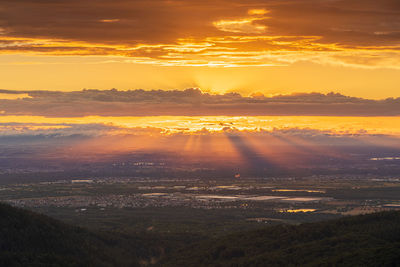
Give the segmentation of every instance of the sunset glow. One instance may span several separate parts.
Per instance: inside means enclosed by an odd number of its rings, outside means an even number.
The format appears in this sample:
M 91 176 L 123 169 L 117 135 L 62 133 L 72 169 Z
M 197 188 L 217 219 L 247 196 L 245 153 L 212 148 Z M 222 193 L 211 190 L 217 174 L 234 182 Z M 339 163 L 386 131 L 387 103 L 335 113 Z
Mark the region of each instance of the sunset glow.
M 192 1 L 161 1 L 143 2 L 120 0 L 110 3 L 95 0 L 89 5 L 75 1 L 64 1 L 59 5 L 52 3 L 37 5 L 32 1 L 24 1 L 19 6 L 4 0 L 0 7 L 4 20 L 0 24 L 0 76 L 3 88 L 14 89 L 78 90 L 84 88 L 110 89 L 116 87 L 123 90 L 141 88 L 184 89 L 188 87 L 198 87 L 211 92 L 223 93 L 233 91 L 248 94 L 258 91 L 268 94 L 317 91 L 322 92 L 334 91 L 353 96 L 373 98 L 399 97 L 397 88 L 400 66 L 399 43 L 396 38 L 397 30 L 395 25 L 398 18 L 395 14 L 390 1 L 381 4 L 370 1 L 357 6 L 357 0 L 346 3 L 342 1 L 298 1 L 291 3 L 276 1 L 204 1 L 200 3 Z M 75 17 L 68 16 L 64 9 L 79 11 Z M 34 7 L 41 20 L 29 11 Z M 15 79 L 19 75 L 24 75 L 28 79 Z M 158 75 L 142 75 L 150 72 Z M 66 81 L 64 75 L 70 76 Z
M 122 117 L 106 117 L 96 116 L 69 118 L 53 118 L 37 116 L 0 116 L 0 131 L 4 131 L 19 125 L 10 126 L 5 124 L 19 123 L 26 129 L 40 129 L 40 127 L 65 128 L 69 125 L 87 125 L 94 124 L 114 126 L 119 130 L 110 130 L 110 134 L 128 134 L 136 129 L 147 129 L 152 130 L 156 133 L 168 135 L 175 134 L 206 134 L 229 132 L 255 133 L 264 131 L 269 132 L 276 130 L 280 131 L 303 130 L 314 130 L 331 134 L 344 135 L 383 134 L 387 135 L 400 136 L 400 117 L 331 117 L 309 116 L 305 117 L 299 116 L 272 116 L 242 117 L 220 116 L 193 116 L 189 117 L 181 116 Z
M 367 147 L 396 147 L 400 132 L 400 101 L 398 88 L 400 73 L 400 44 L 397 40 L 396 17 L 390 1 L 381 4 L 370 1 L 359 6 L 357 0 L 346 3 L 339 1 L 225 1 L 136 1 L 118 0 L 108 4 L 103 1 L 63 1 L 38 4 L 29 0 L 24 0 L 22 5 L 4 1 L 0 4 L 1 19 L 0 24 L 0 136 L 6 140 L 46 140 L 59 149 L 61 155 L 114 155 L 124 153 L 182 153 L 192 160 L 212 159 L 219 162 L 228 158 L 255 169 L 271 164 L 283 167 L 305 164 L 318 157 L 331 157 L 336 160 L 352 159 L 346 146 Z M 56 140 L 63 140 L 59 146 Z

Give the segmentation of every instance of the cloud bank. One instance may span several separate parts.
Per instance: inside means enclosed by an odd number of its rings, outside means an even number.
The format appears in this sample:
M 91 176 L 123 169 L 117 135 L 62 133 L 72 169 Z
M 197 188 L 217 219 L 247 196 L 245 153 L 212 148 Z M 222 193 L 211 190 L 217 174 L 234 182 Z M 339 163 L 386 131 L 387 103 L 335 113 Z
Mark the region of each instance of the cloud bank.
M 21 53 L 29 53 L 51 55 L 95 55 L 123 57 L 129 62 L 175 66 L 280 66 L 302 61 L 368 68 L 399 68 L 400 58 L 400 6 L 398 0 L 384 0 L 380 1 L 366 0 L 299 0 L 293 1 L 265 0 L 219 0 L 215 1 L 174 0 L 170 1 L 160 0 L 141 1 L 119 0 L 114 1 L 92 0 L 67 0 L 47 1 L 25 0 L 2 0 L 0 4 L 0 53 L 6 54 Z
M 204 93 L 198 89 L 174 90 L 170 91 L 158 90 L 145 91 L 139 90 L 119 91 L 115 89 L 107 90 L 86 90 L 69 92 L 53 91 L 22 91 L 0 90 L 0 94 L 5 95 L 9 94 L 13 96 L 0 99 L 0 115 L 25 115 L 55 117 L 109 116 L 243 116 L 290 115 L 296 116 L 303 115 L 326 116 L 400 116 L 400 98 L 391 98 L 380 100 L 373 100 L 346 96 L 336 93 L 323 94 L 319 93 L 303 93 L 288 95 L 280 95 L 269 97 L 258 94 L 246 97 L 237 93 L 217 94 Z M 18 95 L 24 96 L 19 99 Z

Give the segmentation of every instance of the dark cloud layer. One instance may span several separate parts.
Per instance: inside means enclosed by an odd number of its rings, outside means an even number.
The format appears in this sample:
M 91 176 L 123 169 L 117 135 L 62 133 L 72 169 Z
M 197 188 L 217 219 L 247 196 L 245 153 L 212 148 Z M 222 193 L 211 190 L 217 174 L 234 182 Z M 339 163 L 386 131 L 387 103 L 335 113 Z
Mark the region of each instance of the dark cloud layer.
M 265 0 L 205 0 L 201 1 L 187 0 L 119 0 L 114 1 L 94 0 L 64 0 L 48 1 L 26 0 L 0 0 L 0 53 L 24 53 L 29 52 L 54 55 L 110 55 L 134 58 L 134 62 L 142 62 L 172 65 L 205 65 L 212 60 L 214 65 L 234 66 L 265 65 L 282 65 L 304 60 L 316 62 L 368 67 L 373 66 L 391 68 L 397 68 L 400 57 L 398 52 L 400 48 L 400 5 L 398 0 L 384 0 L 380 1 L 366 0 L 297 0 L 293 1 Z
M 209 115 L 247 116 L 266 115 L 318 115 L 341 116 L 400 116 L 400 98 L 390 98 L 382 100 L 372 100 L 346 96 L 335 93 L 324 94 L 318 93 L 283 95 L 268 97 L 257 95 L 246 97 L 236 93 L 232 93 L 215 95 L 202 92 L 198 89 L 188 89 L 183 91 L 173 90 L 175 91 L 154 90 L 150 91 L 140 90 L 120 91 L 113 89 L 111 90 L 86 90 L 69 92 L 53 91 L 20 91 L 0 90 L 4 94 L 26 94 L 30 97 L 19 99 L 6 99 L 0 100 L 0 110 L 2 115 L 38 115 L 52 117 L 67 117 L 96 115 L 105 116 L 137 116 L 184 115 L 189 116 L 200 115 L 204 116 Z
M 143 42 L 148 43 L 169 42 L 173 41 L 178 37 L 188 36 L 193 33 L 199 34 L 203 31 L 207 21 L 211 18 L 217 18 L 225 14 L 232 16 L 240 14 L 233 2 L 227 6 L 227 1 L 193 1 L 137 0 L 121 0 L 111 1 L 97 0 L 83 1 L 71 0 L 41 1 L 23 0 L 18 2 L 14 1 L 2 0 L 0 12 L 2 19 L 1 25 L 10 36 L 45 38 L 56 38 L 105 43 L 132 43 Z
M 322 36 L 325 41 L 353 45 L 375 45 L 393 43 L 398 44 L 400 28 L 400 3 L 396 0 L 384 0 L 380 1 L 366 0 L 298 0 L 294 1 L 260 0 L 218 0 L 214 1 L 206 0 L 202 1 L 186 0 L 118 0 L 114 1 L 94 0 L 63 0 L 49 1 L 27 0 L 0 0 L 0 27 L 10 36 L 21 37 L 54 38 L 105 43 L 113 42 L 120 43 L 149 43 L 174 42 L 177 38 L 200 37 L 222 34 L 211 23 L 223 19 L 237 19 L 246 15 L 248 9 L 263 8 L 270 11 L 264 19 L 256 22 L 268 26 L 268 35 L 307 35 Z

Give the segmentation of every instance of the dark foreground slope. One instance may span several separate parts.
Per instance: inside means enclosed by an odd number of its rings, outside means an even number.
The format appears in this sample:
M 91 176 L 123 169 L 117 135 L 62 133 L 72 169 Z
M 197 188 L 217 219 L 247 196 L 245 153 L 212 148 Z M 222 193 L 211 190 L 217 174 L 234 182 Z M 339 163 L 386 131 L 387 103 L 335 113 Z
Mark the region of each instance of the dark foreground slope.
M 386 212 L 345 218 L 330 221 L 298 225 L 282 225 L 265 228 L 261 230 L 236 233 L 224 237 L 212 238 L 203 238 L 201 242 L 193 240 L 191 246 L 184 249 L 179 249 L 187 242 L 183 239 L 179 241 L 167 238 L 161 234 L 152 236 L 140 235 L 126 235 L 118 233 L 106 233 L 92 232 L 81 228 L 70 226 L 46 216 L 0 204 L 0 266 L 137 266 L 142 259 L 160 258 L 159 249 L 168 254 L 157 264 L 163 266 L 356 266 L 400 266 L 400 212 Z M 177 249 L 164 249 L 173 246 Z
M 130 246 L 122 240 L 106 234 L 93 233 L 81 228 L 70 226 L 43 215 L 12 207 L 4 204 L 0 204 L 0 266 L 138 266 L 138 261 L 135 254 L 135 248 Z
M 210 240 L 177 252 L 159 264 L 163 266 L 400 266 L 400 212 L 384 212 L 368 215 L 350 217 L 324 222 L 305 224 L 296 226 L 290 225 L 282 225 L 255 231 L 238 233 L 221 238 Z

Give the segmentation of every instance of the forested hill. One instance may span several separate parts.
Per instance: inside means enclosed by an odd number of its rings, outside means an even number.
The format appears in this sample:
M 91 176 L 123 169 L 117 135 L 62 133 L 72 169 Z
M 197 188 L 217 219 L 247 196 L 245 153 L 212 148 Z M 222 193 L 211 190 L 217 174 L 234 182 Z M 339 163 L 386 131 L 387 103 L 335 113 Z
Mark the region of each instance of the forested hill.
M 12 207 L 4 204 L 0 204 L 0 266 L 113 266 L 138 266 L 138 261 L 135 254 L 135 248 L 126 244 L 120 239 L 104 234 L 99 234 L 90 232 L 81 228 L 70 226 L 48 217 L 28 211 Z M 124 244 L 126 248 L 122 247 Z
M 245 231 L 215 238 L 204 238 L 200 241 L 193 241 L 191 246 L 180 249 L 166 250 L 166 256 L 156 264 L 162 266 L 400 266 L 400 212 L 384 212 L 368 215 L 349 217 L 336 220 L 298 225 L 287 225 L 271 226 L 255 231 Z M 181 240 L 181 244 L 162 235 L 151 237 L 147 236 L 92 232 L 78 227 L 70 226 L 46 216 L 6 205 L 0 203 L 0 266 L 138 266 L 139 262 L 144 263 L 143 259 L 159 258 L 157 248 L 170 246 L 183 247 L 185 240 Z
M 344 218 L 325 222 L 304 224 L 296 226 L 290 225 L 282 225 L 249 232 L 236 233 L 225 237 L 207 241 L 177 252 L 159 264 L 165 266 L 400 266 L 400 212 L 384 212 L 374 214 Z

